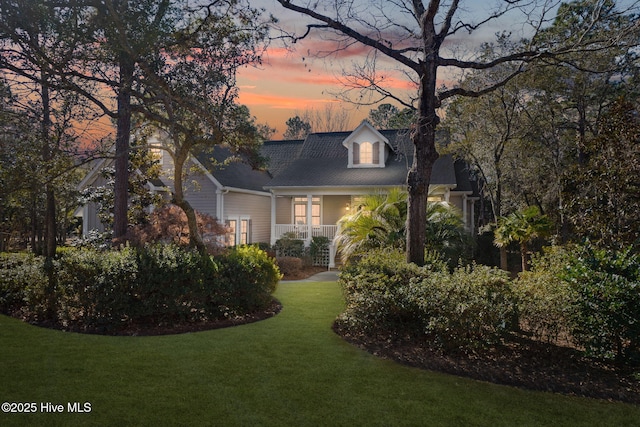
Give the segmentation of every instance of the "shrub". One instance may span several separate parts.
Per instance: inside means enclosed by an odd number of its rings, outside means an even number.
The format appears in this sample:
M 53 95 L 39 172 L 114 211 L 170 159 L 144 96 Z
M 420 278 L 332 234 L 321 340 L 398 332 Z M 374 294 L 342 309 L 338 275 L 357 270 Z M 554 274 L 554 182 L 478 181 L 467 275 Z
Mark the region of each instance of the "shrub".
M 6 313 L 23 312 L 23 317 L 59 325 L 67 329 L 107 333 L 113 333 L 132 325 L 161 325 L 166 326 L 243 314 L 267 307 L 281 274 L 272 260 L 263 251 L 253 247 L 239 248 L 217 257 L 203 256 L 196 251 L 173 245 L 156 244 L 139 248 L 125 247 L 118 251 L 76 250 L 64 252 L 54 264 L 57 274 L 57 305 L 53 311 L 48 309 L 48 299 L 44 298 L 48 283 L 44 274 L 43 258 L 28 256 L 0 257 L 0 309 Z
M 423 311 L 428 317 L 425 329 L 445 350 L 453 350 L 457 348 L 477 348 L 488 347 L 501 342 L 507 333 L 513 330 L 513 322 L 515 305 L 508 274 L 500 269 L 483 266 L 474 265 L 456 268 L 452 274 L 443 274 L 427 279 L 421 284 L 427 292 L 422 302 Z
M 578 255 L 565 274 L 565 279 L 569 281 L 575 294 L 575 310 L 573 322 L 573 334 L 578 343 L 584 347 L 588 355 L 599 358 L 612 359 L 619 363 L 640 363 L 640 256 L 632 252 L 631 248 L 618 252 L 596 249 L 587 245 Z
M 416 304 L 416 298 L 411 298 L 401 288 L 409 285 L 412 279 L 417 280 L 427 277 L 430 271 L 426 268 L 407 263 L 404 254 L 397 250 L 383 249 L 370 252 L 357 261 L 347 264 L 340 274 L 340 281 L 346 301 L 346 310 L 339 318 L 339 322 L 358 332 L 399 336 L 409 333 L 413 334 L 420 330 L 419 317 L 419 310 Z
M 425 338 L 446 350 L 462 348 L 470 349 L 491 345 L 501 340 L 511 325 L 510 321 L 513 317 L 514 305 L 510 285 L 506 273 L 500 270 L 481 266 L 460 267 L 449 273 L 445 264 L 439 263 L 434 266 L 422 267 L 406 263 L 403 254 L 397 251 L 376 251 L 349 265 L 339 275 L 347 304 L 345 312 L 338 319 L 339 323 L 358 333 L 382 335 L 394 338 Z
M 277 257 L 276 261 L 280 271 L 284 276 L 289 276 L 294 275 L 301 271 L 303 266 L 303 262 L 300 258 L 292 257 Z
M 132 313 L 134 289 L 138 275 L 138 269 L 135 251 L 131 248 L 126 248 L 120 251 L 99 251 L 88 249 L 69 252 L 60 257 L 58 263 L 58 285 L 61 297 L 59 301 L 60 308 L 59 321 L 65 326 L 73 329 L 109 332 L 120 328 L 136 318 Z
M 44 258 L 25 253 L 2 253 L 0 256 L 0 311 L 4 313 L 14 313 L 26 306 L 37 307 L 37 312 L 44 310 L 44 290 L 47 284 L 47 278 L 44 268 Z
M 277 240 L 274 246 L 276 253 L 277 257 L 286 257 L 284 256 L 302 258 L 304 257 L 305 253 L 304 241 L 296 238 L 292 235 L 286 234 L 282 238 Z
M 556 342 L 560 336 L 568 337 L 571 330 L 571 320 L 573 313 L 573 303 L 575 296 L 568 282 L 562 278 L 567 269 L 572 262 L 575 248 L 569 247 L 554 246 L 545 248 L 542 254 L 536 255 L 532 258 L 531 270 L 522 272 L 514 283 L 514 289 L 517 296 L 520 325 L 522 329 L 532 334 L 535 338 L 551 342 Z
M 205 280 L 209 283 L 216 283 L 218 266 L 210 257 L 201 255 L 197 250 L 184 248 L 174 245 L 154 244 L 136 251 L 139 276 L 133 288 L 132 314 L 139 322 L 144 321 L 156 324 L 171 324 L 203 320 L 218 317 L 220 313 L 216 306 L 210 303 L 216 291 L 215 287 L 205 287 Z
M 270 303 L 272 293 L 276 291 L 277 284 L 282 276 L 274 259 L 269 257 L 266 252 L 254 246 L 241 246 L 231 250 L 224 255 L 217 258 L 220 263 L 221 280 L 224 284 L 228 297 L 231 309 L 243 313 L 249 312 L 264 308 Z

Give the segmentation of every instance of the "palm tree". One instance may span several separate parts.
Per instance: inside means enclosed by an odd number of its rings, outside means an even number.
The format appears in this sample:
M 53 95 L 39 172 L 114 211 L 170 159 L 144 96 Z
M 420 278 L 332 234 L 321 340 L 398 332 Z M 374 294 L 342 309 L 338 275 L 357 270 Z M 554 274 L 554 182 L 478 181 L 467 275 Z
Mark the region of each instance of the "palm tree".
M 405 226 L 407 207 L 407 194 L 398 189 L 393 189 L 386 193 L 380 193 L 365 196 L 353 214 L 343 216 L 338 222 L 338 231 L 335 238 L 335 242 L 344 262 L 354 256 L 375 248 L 385 247 L 402 248 L 404 244 Z
M 456 263 L 464 256 L 466 251 L 470 248 L 473 242 L 470 234 L 465 228 L 461 213 L 452 205 L 446 202 L 429 202 L 427 205 L 427 221 L 425 247 L 439 253 L 447 260 L 451 263 Z
M 530 206 L 522 211 L 514 212 L 506 217 L 503 217 L 498 220 L 498 226 L 494 232 L 494 244 L 501 249 L 501 268 L 507 271 L 508 267 L 506 261 L 506 246 L 513 242 L 517 242 L 520 246 L 522 265 L 522 270 L 526 271 L 528 267 L 529 244 L 536 238 L 545 237 L 549 235 L 551 231 L 552 225 L 547 216 L 542 214 L 537 206 Z
M 338 229 L 335 240 L 338 249 L 341 253 L 342 261 L 346 262 L 352 257 L 376 248 L 396 248 L 400 249 L 405 248 L 407 208 L 407 193 L 399 189 L 393 189 L 387 193 L 380 193 L 365 196 L 355 212 L 341 218 L 338 222 Z M 426 246 L 442 254 L 444 258 L 456 261 L 469 242 L 470 237 L 464 229 L 463 223 L 457 211 L 446 202 L 428 203 L 427 212 L 428 220 Z

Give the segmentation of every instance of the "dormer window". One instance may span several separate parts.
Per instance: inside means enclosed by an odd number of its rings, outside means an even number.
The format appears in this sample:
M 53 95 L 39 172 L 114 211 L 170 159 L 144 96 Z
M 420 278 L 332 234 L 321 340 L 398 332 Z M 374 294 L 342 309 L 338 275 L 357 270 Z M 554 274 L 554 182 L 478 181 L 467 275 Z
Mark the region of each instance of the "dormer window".
M 381 168 L 385 167 L 385 162 L 388 152 L 388 140 L 371 126 L 367 121 L 363 121 L 359 127 L 344 140 L 343 145 L 348 151 L 348 168 Z
M 353 151 L 353 165 L 378 165 L 380 156 L 379 151 L 380 143 L 378 142 L 373 143 L 367 141 L 359 143 L 354 142 L 352 147 Z

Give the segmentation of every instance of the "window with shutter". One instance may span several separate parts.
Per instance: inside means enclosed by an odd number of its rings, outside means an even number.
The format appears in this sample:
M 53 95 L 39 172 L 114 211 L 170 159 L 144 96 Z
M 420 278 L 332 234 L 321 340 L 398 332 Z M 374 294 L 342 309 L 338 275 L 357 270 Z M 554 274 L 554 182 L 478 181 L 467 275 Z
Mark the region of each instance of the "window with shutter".
M 352 146 L 353 164 L 356 165 L 360 164 L 360 148 L 359 144 L 355 143 L 353 143 Z

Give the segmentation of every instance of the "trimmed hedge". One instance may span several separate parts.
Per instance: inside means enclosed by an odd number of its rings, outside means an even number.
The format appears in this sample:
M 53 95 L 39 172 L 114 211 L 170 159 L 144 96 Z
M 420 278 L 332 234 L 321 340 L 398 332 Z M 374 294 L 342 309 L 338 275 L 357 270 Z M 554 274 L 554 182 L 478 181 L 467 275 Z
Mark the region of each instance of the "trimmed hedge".
M 3 313 L 18 313 L 26 304 L 44 307 L 44 303 L 45 299 L 43 293 L 47 283 L 47 278 L 44 268 L 44 258 L 34 256 L 33 254 L 19 253 L 0 253 L 0 311 Z
M 406 262 L 403 253 L 385 250 L 373 252 L 365 256 L 357 263 L 348 265 L 340 276 L 347 304 L 345 312 L 337 319 L 338 324 L 349 329 L 352 333 L 385 336 L 391 339 L 425 339 L 445 350 L 470 350 L 490 346 L 502 340 L 512 324 L 515 304 L 507 274 L 500 270 L 482 266 L 459 267 L 451 273 L 441 263 L 422 268 Z
M 47 300 L 44 296 L 47 283 L 41 258 L 4 255 L 0 258 L 0 309 L 6 313 L 20 313 L 26 320 L 56 324 L 66 329 L 106 333 L 113 333 L 132 325 L 148 325 L 173 326 L 185 323 L 239 316 L 266 308 L 272 302 L 272 295 L 281 276 L 273 259 L 257 247 L 239 247 L 215 257 L 203 256 L 196 251 L 172 245 L 157 244 L 140 248 L 124 248 L 118 251 L 76 250 L 65 252 L 54 261 L 57 305 L 54 318 L 42 318 Z

